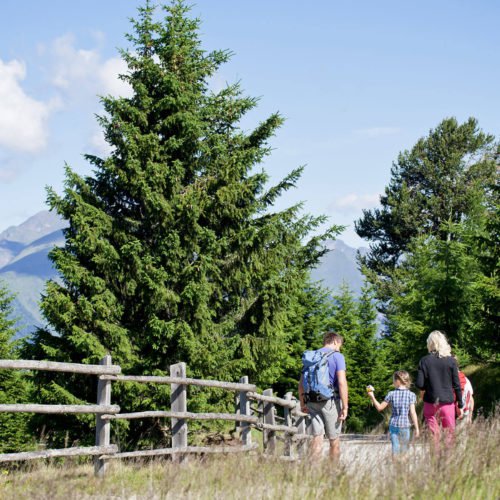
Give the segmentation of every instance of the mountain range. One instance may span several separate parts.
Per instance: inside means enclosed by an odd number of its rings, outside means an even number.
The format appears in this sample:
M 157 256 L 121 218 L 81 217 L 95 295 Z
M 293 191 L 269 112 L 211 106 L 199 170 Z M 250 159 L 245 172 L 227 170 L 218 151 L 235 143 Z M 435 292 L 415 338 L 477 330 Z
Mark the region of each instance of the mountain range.
M 39 308 L 40 297 L 44 290 L 45 282 L 49 279 L 57 279 L 58 275 L 48 257 L 49 251 L 55 246 L 62 246 L 64 242 L 63 228 L 67 225 L 57 214 L 47 211 L 41 211 L 17 226 L 13 226 L 0 233 L 0 279 L 15 296 L 13 303 L 13 317 L 17 319 L 18 337 L 25 337 L 37 326 L 43 325 L 44 321 Z M 312 280 L 319 281 L 332 290 L 336 290 L 343 281 L 348 284 L 355 294 L 359 294 L 363 281 L 362 276 L 357 267 L 356 256 L 358 250 L 362 253 L 366 252 L 366 248 L 354 249 L 338 239 L 327 243 L 329 250 L 317 268 L 312 271 Z

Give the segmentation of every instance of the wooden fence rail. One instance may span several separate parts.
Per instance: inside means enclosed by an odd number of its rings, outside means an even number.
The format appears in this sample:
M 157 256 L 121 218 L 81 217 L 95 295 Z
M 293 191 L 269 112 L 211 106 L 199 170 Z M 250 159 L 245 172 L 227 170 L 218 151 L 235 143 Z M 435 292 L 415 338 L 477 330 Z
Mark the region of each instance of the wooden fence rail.
M 0 404 L 0 412 L 19 413 L 18 412 L 48 414 L 114 414 L 120 412 L 120 407 L 117 405 L 56 405 L 34 404 Z
M 185 420 L 220 420 L 240 422 L 244 422 L 252 424 L 259 424 L 259 419 L 257 417 L 224 413 L 201 413 L 183 412 L 161 411 L 144 411 L 146 412 L 124 413 L 109 415 L 104 415 L 101 417 L 105 420 L 113 420 L 126 419 L 124 420 L 161 417 L 166 418 L 173 418 Z
M 42 370 L 93 375 L 98 376 L 96 404 L 64 405 L 20 404 L 0 404 L 0 412 L 20 412 L 50 414 L 96 414 L 96 438 L 94 447 L 78 447 L 6 454 L 0 455 L 0 462 L 38 459 L 68 456 L 94 456 L 95 475 L 101 477 L 105 474 L 108 460 L 154 456 L 171 456 L 173 460 L 182 461 L 190 454 L 232 453 L 247 452 L 258 449 L 258 444 L 252 442 L 251 429 L 262 430 L 264 453 L 274 455 L 277 451 L 277 438 L 284 443 L 283 448 L 284 458 L 293 459 L 295 446 L 299 457 L 304 455 L 308 436 L 306 423 L 308 416 L 300 411 L 298 403 L 289 392 L 283 399 L 274 395 L 272 389 L 267 389 L 261 394 L 257 393 L 257 387 L 249 382 L 248 377 L 242 377 L 239 382 L 196 379 L 186 377 L 186 363 L 178 363 L 170 367 L 170 376 L 122 375 L 120 366 L 112 364 L 111 356 L 104 356 L 99 365 L 93 365 L 27 360 L 0 360 L 0 369 Z M 120 452 L 115 444 L 111 444 L 111 420 L 143 419 L 144 418 L 171 418 L 171 448 Z M 130 413 L 120 413 L 120 406 L 111 404 L 112 383 L 171 384 L 171 409 L 164 411 L 145 411 Z M 235 422 L 238 426 L 241 446 L 188 446 L 188 427 L 186 423 L 191 420 L 218 420 Z M 195 413 L 187 411 L 187 389 L 189 385 L 233 391 L 237 393 L 237 408 L 235 413 Z M 252 409 L 252 400 L 258 404 L 257 412 Z M 276 433 L 285 433 L 283 438 Z M 278 407 L 283 415 L 277 414 Z
M 212 380 L 194 379 L 193 378 L 164 376 L 140 376 L 118 375 L 103 375 L 99 378 L 102 380 L 107 380 L 123 382 L 132 382 L 145 383 L 166 384 L 189 385 L 218 388 L 235 391 L 256 391 L 256 385 L 245 383 L 236 383 Z
M 60 362 L 25 360 L 8 360 L 0 359 L 0 369 L 16 369 L 35 370 L 50 371 L 96 375 L 111 375 L 121 373 L 121 367 L 117 365 L 99 365 L 81 364 Z
M 56 457 L 83 456 L 93 456 L 107 454 L 114 454 L 118 452 L 118 447 L 115 445 L 108 445 L 110 446 L 78 447 L 59 449 L 55 449 L 27 452 L 23 452 L 7 454 L 0 454 L 0 462 L 23 461 L 27 460 L 51 458 Z

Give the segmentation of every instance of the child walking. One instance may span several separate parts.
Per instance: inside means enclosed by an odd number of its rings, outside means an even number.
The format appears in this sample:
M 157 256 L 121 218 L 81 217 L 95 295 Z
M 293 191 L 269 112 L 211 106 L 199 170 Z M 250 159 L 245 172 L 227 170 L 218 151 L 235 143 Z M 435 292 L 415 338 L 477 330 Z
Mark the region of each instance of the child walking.
M 393 456 L 406 453 L 409 445 L 411 425 L 409 415 L 414 427 L 414 437 L 419 438 L 419 428 L 418 421 L 415 409 L 416 397 L 414 393 L 409 390 L 411 383 L 410 375 L 404 370 L 394 372 L 393 379 L 393 383 L 395 390 L 390 391 L 380 404 L 376 399 L 372 387 L 368 385 L 368 395 L 372 401 L 376 409 L 381 413 L 390 403 L 392 411 L 392 414 L 390 419 L 389 428 Z

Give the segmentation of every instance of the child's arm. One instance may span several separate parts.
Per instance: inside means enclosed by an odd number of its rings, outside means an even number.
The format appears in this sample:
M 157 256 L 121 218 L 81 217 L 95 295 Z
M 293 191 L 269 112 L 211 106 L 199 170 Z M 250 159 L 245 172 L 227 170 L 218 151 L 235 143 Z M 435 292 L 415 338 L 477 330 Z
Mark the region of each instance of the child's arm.
M 410 406 L 410 415 L 412 422 L 414 426 L 414 437 L 417 438 L 420 436 L 418 420 L 415 408 L 415 404 L 413 402 Z
M 383 411 L 387 407 L 389 403 L 385 401 L 384 401 L 380 403 L 377 401 L 373 392 L 373 391 L 369 392 L 368 391 L 368 395 L 372 401 L 372 402 L 375 407 L 379 412 Z
M 467 422 L 469 423 L 472 423 L 473 412 L 474 410 L 474 398 L 471 394 L 470 398 L 469 407 L 469 413 L 467 418 Z

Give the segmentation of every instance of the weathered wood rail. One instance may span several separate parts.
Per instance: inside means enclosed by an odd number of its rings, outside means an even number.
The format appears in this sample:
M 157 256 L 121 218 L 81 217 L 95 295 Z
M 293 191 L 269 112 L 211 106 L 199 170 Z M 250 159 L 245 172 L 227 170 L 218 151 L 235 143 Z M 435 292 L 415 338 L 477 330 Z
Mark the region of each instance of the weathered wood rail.
M 255 451 L 260 447 L 252 441 L 251 428 L 262 431 L 264 453 L 270 456 L 278 452 L 277 441 L 283 442 L 282 450 L 283 458 L 290 460 L 305 455 L 310 436 L 308 432 L 308 415 L 301 412 L 298 402 L 289 391 L 284 398 L 275 396 L 272 389 L 266 389 L 261 395 L 254 384 L 249 383 L 248 377 L 242 377 L 239 383 L 213 380 L 186 378 L 186 363 L 178 363 L 170 367 L 170 376 L 122 375 L 120 366 L 112 364 L 111 356 L 104 356 L 99 365 L 94 365 L 24 360 L 0 360 L 0 369 L 42 370 L 92 375 L 98 376 L 96 404 L 66 405 L 21 404 L 0 404 L 0 412 L 20 412 L 54 414 L 96 414 L 96 430 L 95 447 L 78 447 L 5 454 L 0 454 L 0 462 L 16 461 L 69 456 L 94 456 L 95 475 L 101 477 L 105 474 L 107 462 L 111 460 L 156 456 L 171 456 L 172 460 L 181 461 L 191 454 L 237 453 Z M 115 444 L 111 444 L 111 421 L 153 418 L 171 418 L 171 447 L 147 450 L 120 452 Z M 167 384 L 171 385 L 170 409 L 163 411 L 145 411 L 130 413 L 120 413 L 120 406 L 111 404 L 112 383 Z M 239 446 L 188 446 L 188 424 L 189 420 L 218 420 L 235 422 L 241 443 Z M 221 389 L 236 392 L 236 413 L 194 413 L 187 410 L 187 385 Z M 251 402 L 257 403 L 257 408 L 252 408 Z M 277 415 L 277 407 L 283 415 Z
M 92 375 L 107 375 L 118 374 L 122 371 L 120 366 L 111 364 L 111 357 L 107 355 L 99 365 L 93 365 L 46 361 L 24 360 L 0 360 L 0 369 L 40 370 Z M 120 410 L 119 406 L 110 404 L 110 398 L 98 398 L 96 405 L 54 405 L 32 404 L 0 404 L 0 412 L 20 412 L 50 414 L 96 414 L 96 422 L 99 422 L 102 414 L 117 414 Z M 109 441 L 97 436 L 95 447 L 74 447 L 62 449 L 52 449 L 36 451 L 5 454 L 0 454 L 0 462 L 5 462 L 69 456 L 99 456 L 104 454 L 117 453 L 118 449 L 116 445 L 111 445 Z

